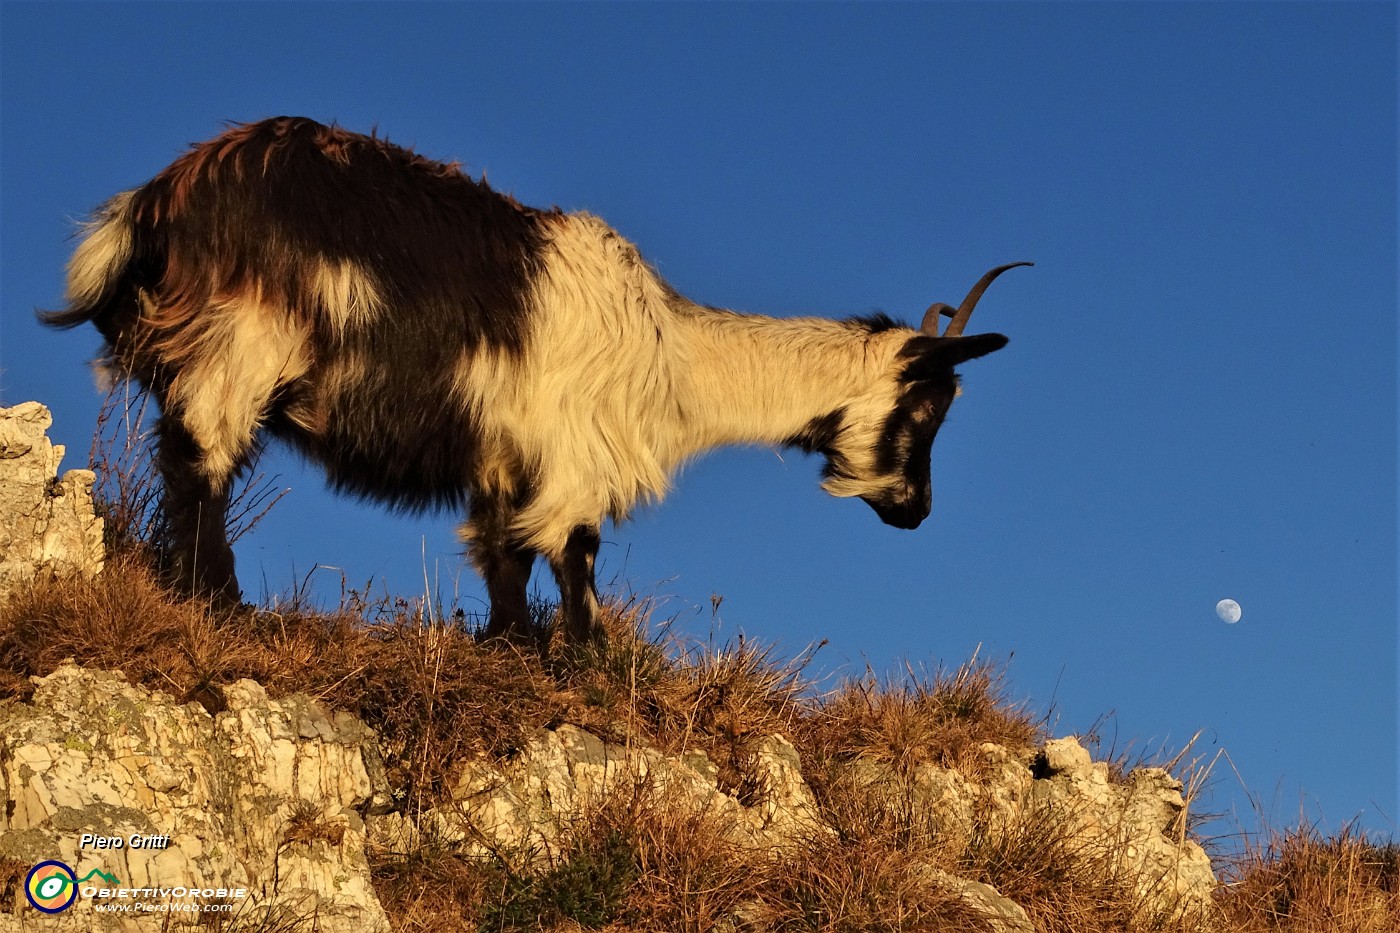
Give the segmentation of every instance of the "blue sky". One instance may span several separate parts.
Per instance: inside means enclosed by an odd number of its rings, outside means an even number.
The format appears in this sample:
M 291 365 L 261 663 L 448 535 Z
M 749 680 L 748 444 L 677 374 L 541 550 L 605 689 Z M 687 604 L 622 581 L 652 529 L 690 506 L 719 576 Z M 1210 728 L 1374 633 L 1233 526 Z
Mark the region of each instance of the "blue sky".
M 74 223 L 95 204 L 140 183 L 224 121 L 301 113 L 460 161 L 527 203 L 595 211 L 635 243 L 682 293 L 706 303 L 775 315 L 868 313 L 877 309 L 914 322 L 933 299 L 955 303 L 986 267 L 1028 259 L 987 293 L 971 330 L 1001 330 L 1010 347 L 963 367 L 965 389 L 934 449 L 934 512 L 914 533 L 885 527 L 864 505 L 817 489 L 819 463 L 796 452 L 735 450 L 691 466 L 665 504 L 605 533 L 600 577 L 661 600 L 661 612 L 703 635 L 713 625 L 710 594 L 723 595 L 717 624 L 792 652 L 829 638 L 815 669 L 829 673 L 982 657 L 1010 658 L 1010 690 L 1046 711 L 1060 734 L 1115 712 L 1108 738 L 1142 751 L 1174 749 L 1203 729 L 1198 753 L 1225 751 L 1206 809 L 1247 810 L 1249 792 L 1280 822 L 1359 823 L 1392 834 L 1396 818 L 1396 7 L 1392 4 L 465 5 L 465 4 L 2 4 L 0 400 L 40 399 L 56 416 L 53 434 L 80 466 L 100 403 L 84 365 L 98 344 L 95 333 L 40 330 L 34 307 L 56 307 Z M 245 590 L 284 592 L 317 564 L 343 569 L 350 584 L 421 594 L 425 570 L 469 609 L 485 608 L 471 571 L 462 571 L 450 516 L 406 519 L 328 495 L 317 472 L 286 455 L 265 465 L 293 490 L 256 532 L 239 544 Z M 1225 626 L 1212 609 L 1223 596 L 1244 606 L 1239 625 Z M 340 589 L 340 569 L 312 579 L 326 595 Z

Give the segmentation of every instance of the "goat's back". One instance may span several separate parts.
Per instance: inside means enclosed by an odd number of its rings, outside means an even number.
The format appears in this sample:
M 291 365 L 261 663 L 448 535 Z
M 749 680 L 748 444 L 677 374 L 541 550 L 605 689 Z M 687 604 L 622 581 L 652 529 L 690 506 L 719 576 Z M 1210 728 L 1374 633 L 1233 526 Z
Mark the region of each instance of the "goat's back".
M 258 425 L 264 423 L 325 464 L 335 486 L 409 508 L 459 504 L 471 479 L 473 416 L 453 390 L 462 366 L 476 354 L 506 360 L 522 355 L 531 329 L 531 291 L 551 229 L 564 215 L 526 207 L 464 174 L 456 164 L 437 163 L 386 141 L 299 118 L 283 117 L 235 127 L 183 155 L 149 182 L 102 207 L 69 266 L 69 309 L 46 317 L 56 327 L 93 321 L 106 337 L 112 364 L 157 391 L 163 410 L 179 413 L 209 452 L 210 472 L 235 468 L 251 448 Z

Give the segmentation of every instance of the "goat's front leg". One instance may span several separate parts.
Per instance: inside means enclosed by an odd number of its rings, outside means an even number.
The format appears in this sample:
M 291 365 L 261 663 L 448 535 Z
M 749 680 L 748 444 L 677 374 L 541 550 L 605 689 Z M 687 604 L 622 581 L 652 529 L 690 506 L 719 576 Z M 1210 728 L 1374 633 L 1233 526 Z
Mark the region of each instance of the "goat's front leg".
M 606 634 L 600 619 L 600 609 L 595 585 L 594 568 L 596 555 L 600 545 L 599 528 L 588 525 L 578 525 L 570 533 L 561 556 L 550 556 L 550 564 L 560 589 L 560 611 L 567 644 L 572 647 L 591 645 L 601 647 L 606 644 Z
M 523 642 L 530 637 L 527 587 L 536 552 L 514 539 L 510 532 L 510 523 L 515 511 L 507 501 L 493 497 L 473 497 L 469 522 L 463 527 L 461 535 L 468 545 L 469 555 L 485 582 L 490 602 L 489 619 L 485 632 L 487 638 L 501 637 Z

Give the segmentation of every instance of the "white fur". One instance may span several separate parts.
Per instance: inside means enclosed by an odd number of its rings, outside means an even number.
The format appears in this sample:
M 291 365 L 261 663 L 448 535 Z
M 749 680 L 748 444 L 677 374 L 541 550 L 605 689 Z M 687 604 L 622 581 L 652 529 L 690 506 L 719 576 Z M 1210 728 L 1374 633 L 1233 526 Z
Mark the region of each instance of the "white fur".
M 205 454 L 200 465 L 208 476 L 220 480 L 230 476 L 240 456 L 250 448 L 260 418 L 277 387 L 305 374 L 310 366 L 307 335 L 287 309 L 269 306 L 254 296 L 210 301 L 208 308 L 209 325 L 203 330 L 188 362 L 171 385 L 171 399 L 183 413 L 183 422 Z
M 131 225 L 129 221 L 130 203 L 134 192 L 126 191 L 115 196 L 88 222 L 83 225 L 82 241 L 68 263 L 66 297 L 70 307 L 83 307 L 97 304 L 111 283 L 116 280 L 130 258 L 132 250 Z
M 347 260 L 334 261 L 323 258 L 315 264 L 312 285 L 320 301 L 323 314 L 334 329 L 342 331 L 369 323 L 383 306 L 378 287 L 371 276 L 356 264 Z
M 527 543 L 547 555 L 561 553 L 571 530 L 609 516 L 620 522 L 637 502 L 658 501 L 668 489 L 670 476 L 687 458 L 726 444 L 782 444 L 814 418 L 846 405 L 855 421 L 883 422 L 896 397 L 897 353 L 913 331 L 893 330 L 871 336 L 841 322 L 818 318 L 774 319 L 702 308 L 670 295 L 633 246 L 595 216 L 574 213 L 556 224 L 531 300 L 535 310 L 528 348 L 519 369 L 503 354 L 464 353 L 455 376 L 460 401 L 475 413 L 484 438 L 480 454 L 488 488 L 506 488 L 526 465 L 538 483 L 514 527 Z M 841 487 L 835 495 L 858 495 L 862 491 Z

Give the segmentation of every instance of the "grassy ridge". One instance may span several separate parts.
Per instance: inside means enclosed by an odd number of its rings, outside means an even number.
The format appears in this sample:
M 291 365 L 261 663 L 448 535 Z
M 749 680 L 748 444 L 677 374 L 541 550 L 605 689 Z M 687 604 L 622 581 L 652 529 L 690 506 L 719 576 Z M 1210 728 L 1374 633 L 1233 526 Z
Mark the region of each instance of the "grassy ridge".
M 938 831 L 898 778 L 928 764 L 960 770 L 975 781 L 983 742 L 1024 749 L 1045 737 L 1027 706 L 1009 701 L 997 667 L 977 660 L 953 669 L 856 676 L 822 693 L 803 674 L 810 654 L 789 661 L 749 641 L 690 643 L 649 622 L 646 604 L 611 605 L 608 650 L 551 665 L 538 651 L 480 644 L 466 619 L 429 622 L 416 602 L 347 595 L 335 610 L 317 611 L 294 600 L 265 609 L 218 613 L 199 601 L 174 599 L 159 586 L 137 548 L 119 551 L 97 580 L 38 581 L 0 608 L 0 698 L 26 699 L 30 676 L 46 674 L 68 656 L 87 666 L 122 669 L 130 680 L 220 710 L 220 686 L 250 676 L 276 695 L 300 691 L 358 715 L 378 732 L 391 779 L 409 813 L 445 802 L 460 763 L 478 755 L 509 757 L 535 729 L 569 722 L 604 736 L 622 736 L 672 752 L 701 749 L 719 766 L 721 788 L 751 803 L 765 792 L 746 759 L 752 739 L 779 731 L 793 739 L 824 819 L 836 832 L 815 833 L 775 857 L 737 847 L 721 826 L 646 785 L 620 788 L 577 820 L 550 859 L 474 858 L 429 839 L 409 855 L 370 852 L 379 895 L 397 930 L 707 930 L 975 931 L 995 929 L 940 879 L 940 872 L 988 884 L 1025 909 L 1037 931 L 1075 933 L 1219 930 L 1370 933 L 1400 929 L 1400 854 L 1349 830 L 1327 839 L 1305 826 L 1273 833 L 1216 869 L 1224 881 L 1208 917 L 1144 913 L 1111 845 L 1088 846 L 1054 812 L 1029 810 L 1016 822 L 955 837 Z M 897 779 L 877 786 L 843 779 L 855 758 L 878 762 Z M 550 607 L 537 613 L 542 643 Z

